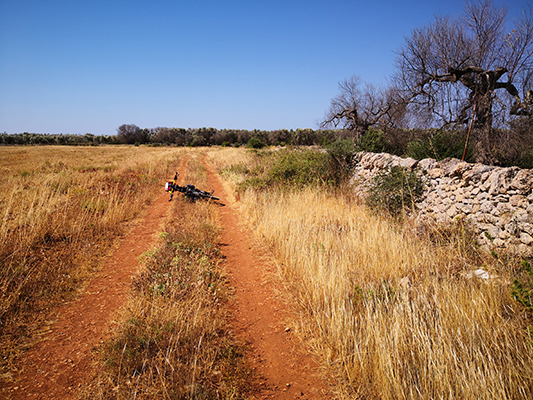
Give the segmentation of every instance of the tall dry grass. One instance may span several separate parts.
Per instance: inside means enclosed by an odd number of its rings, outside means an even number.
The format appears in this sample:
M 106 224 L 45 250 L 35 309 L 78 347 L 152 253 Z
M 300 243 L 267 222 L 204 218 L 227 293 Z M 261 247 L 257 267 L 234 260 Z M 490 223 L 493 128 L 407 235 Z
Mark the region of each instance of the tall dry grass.
M 251 150 L 246 150 L 242 148 L 224 147 L 213 147 L 206 152 L 206 156 L 210 163 L 221 173 L 223 185 L 225 189 L 228 201 L 233 205 L 237 199 L 240 199 L 240 195 L 236 193 L 236 187 L 243 179 L 242 175 L 237 173 L 233 173 L 226 168 L 231 167 L 238 170 L 240 169 L 246 170 L 259 165 L 259 164 L 254 156 L 255 151 Z
M 242 399 L 249 383 L 249 372 L 243 360 L 243 345 L 235 340 L 227 323 L 227 300 L 229 295 L 221 265 L 222 260 L 217 246 L 220 227 L 217 205 L 210 202 L 199 201 L 194 203 L 187 201 L 179 194 L 174 197 L 172 209 L 157 247 L 143 256 L 144 265 L 140 274 L 135 280 L 132 294 L 119 319 L 113 337 L 102 347 L 100 364 L 93 384 L 83 390 L 82 398 L 115 399 L 129 398 L 142 399 Z M 207 180 L 204 168 L 200 161 L 202 149 L 194 149 L 187 152 L 190 156 L 186 175 L 180 178 L 183 183 L 190 183 L 207 190 Z
M 115 239 L 127 230 L 127 222 L 140 213 L 151 201 L 180 158 L 181 150 L 169 148 L 124 147 L 51 147 L 0 147 L 0 170 L 4 178 L 0 181 L 0 305 L 0 362 L 4 372 L 10 368 L 20 346 L 31 338 L 38 326 L 49 317 L 51 309 L 62 300 L 70 298 L 81 289 L 86 278 L 99 267 L 99 260 L 111 247 Z
M 338 378 L 340 398 L 413 399 L 520 399 L 533 397 L 533 352 L 521 309 L 511 297 L 509 285 L 513 271 L 513 262 L 497 262 L 474 248 L 465 231 L 452 229 L 439 240 L 423 235 L 416 235 L 408 224 L 401 226 L 372 213 L 356 202 L 314 188 L 296 192 L 248 190 L 236 203 L 260 241 L 269 246 L 279 266 L 280 275 L 300 313 L 300 333 L 307 338 L 327 369 Z M 497 277 L 486 281 L 468 277 L 468 273 L 481 265 Z M 225 166 L 223 150 L 211 153 L 221 167 Z M 228 182 L 239 182 L 236 173 Z

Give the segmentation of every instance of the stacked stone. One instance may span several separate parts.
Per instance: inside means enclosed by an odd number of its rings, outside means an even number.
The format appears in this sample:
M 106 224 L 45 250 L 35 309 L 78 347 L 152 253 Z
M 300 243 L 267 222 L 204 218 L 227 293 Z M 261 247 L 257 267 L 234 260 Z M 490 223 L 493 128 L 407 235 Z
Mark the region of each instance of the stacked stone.
M 398 165 L 416 171 L 427 186 L 422 199 L 417 205 L 417 220 L 425 222 L 449 223 L 458 218 L 464 218 L 475 231 L 479 243 L 488 248 L 505 248 L 510 251 L 529 256 L 533 255 L 533 170 L 520 169 L 516 167 L 505 168 L 478 164 L 471 164 L 455 159 L 447 159 L 440 162 L 429 158 L 419 161 L 409 158 L 403 159 L 399 157 L 384 153 L 375 154 L 362 152 L 357 154 L 355 172 L 353 181 L 356 193 L 364 197 L 370 182 L 379 172 L 391 166 Z

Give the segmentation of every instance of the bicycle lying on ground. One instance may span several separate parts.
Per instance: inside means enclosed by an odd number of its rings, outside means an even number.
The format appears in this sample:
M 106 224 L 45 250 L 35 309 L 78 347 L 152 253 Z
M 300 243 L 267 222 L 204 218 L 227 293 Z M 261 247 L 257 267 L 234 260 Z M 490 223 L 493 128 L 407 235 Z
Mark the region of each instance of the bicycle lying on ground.
M 179 186 L 177 183 L 177 178 L 179 174 L 176 172 L 173 181 L 167 181 L 165 185 L 165 190 L 170 193 L 169 202 L 173 199 L 174 192 L 184 193 L 184 197 L 188 200 L 192 201 L 201 200 L 209 200 L 207 199 L 216 200 L 221 200 L 217 197 L 213 196 L 214 190 L 210 193 L 196 188 L 195 186 L 190 184 L 186 184 L 186 186 Z

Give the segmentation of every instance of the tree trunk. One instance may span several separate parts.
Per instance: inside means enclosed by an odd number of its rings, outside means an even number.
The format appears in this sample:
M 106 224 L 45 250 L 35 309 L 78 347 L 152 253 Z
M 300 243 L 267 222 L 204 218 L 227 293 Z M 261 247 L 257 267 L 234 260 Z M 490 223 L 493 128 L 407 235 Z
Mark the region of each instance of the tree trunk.
M 475 120 L 472 129 L 472 135 L 475 141 L 475 160 L 477 162 L 489 165 L 493 165 L 497 161 L 493 154 L 492 121 L 493 123 L 492 108 L 492 94 L 490 91 L 483 94 L 478 94 L 475 116 Z

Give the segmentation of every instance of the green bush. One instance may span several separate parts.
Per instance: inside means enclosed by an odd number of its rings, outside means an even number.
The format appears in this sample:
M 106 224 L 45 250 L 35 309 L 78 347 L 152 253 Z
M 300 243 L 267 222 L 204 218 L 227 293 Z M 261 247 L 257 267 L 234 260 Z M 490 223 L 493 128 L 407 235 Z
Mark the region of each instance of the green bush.
M 374 179 L 369 190 L 369 195 L 366 202 L 369 207 L 379 212 L 385 212 L 394 217 L 400 217 L 407 209 L 414 208 L 414 204 L 419 200 L 423 193 L 424 187 L 422 180 L 417 176 L 416 172 L 399 166 L 393 166 L 387 170 L 380 172 Z
M 327 183 L 329 180 L 329 170 L 328 157 L 327 153 L 323 153 L 315 150 L 283 150 L 274 155 L 275 159 L 267 173 L 266 180 L 267 187 L 273 185 L 280 186 L 285 185 L 302 187 L 305 186 Z
M 527 309 L 529 312 L 533 312 L 533 269 L 530 264 L 527 260 L 522 262 L 522 268 L 523 270 L 520 277 L 515 279 L 511 288 L 511 293 L 514 299 Z
M 338 186 L 348 178 L 351 164 L 353 144 L 337 142 L 325 151 L 310 149 L 285 149 L 267 152 L 258 152 L 254 161 L 255 166 L 248 171 L 238 170 L 238 166 L 233 166 L 227 169 L 228 173 L 238 173 L 245 176 L 245 180 L 239 185 L 238 190 L 242 192 L 248 188 L 253 187 L 257 189 L 278 188 L 302 188 L 308 186 Z
M 511 288 L 511 294 L 514 299 L 523 306 L 530 319 L 533 314 L 533 268 L 528 260 L 524 260 L 521 265 L 522 269 L 519 273 L 519 276 L 515 279 Z M 533 335 L 533 325 L 529 324 L 527 329 L 530 339 Z M 532 346 L 533 342 L 530 342 Z
M 429 158 L 440 160 L 450 157 L 462 159 L 466 141 L 466 134 L 463 132 L 440 130 L 428 130 L 426 134 L 422 137 L 407 143 L 407 156 L 411 157 L 418 160 Z M 472 162 L 474 153 L 472 143 L 474 142 L 471 140 L 466 152 L 465 161 Z
M 362 135 L 357 144 L 358 151 L 364 151 L 376 153 L 386 152 L 387 145 L 384 134 L 381 130 L 377 130 L 370 128 Z
M 352 140 L 345 140 L 339 139 L 327 146 L 326 146 L 329 157 L 328 163 L 329 161 L 328 181 L 333 184 L 339 185 L 347 181 L 352 174 L 354 167 L 354 159 L 357 149 L 357 147 Z
M 247 148 L 258 149 L 264 148 L 266 146 L 259 138 L 253 137 L 249 139 L 246 146 Z
M 512 143 L 507 143 L 503 146 L 495 146 L 493 149 L 493 154 L 496 158 L 498 160 L 497 165 L 504 167 L 508 167 L 517 166 L 523 169 L 533 169 L 533 148 L 528 148 L 525 145 L 510 141 Z

